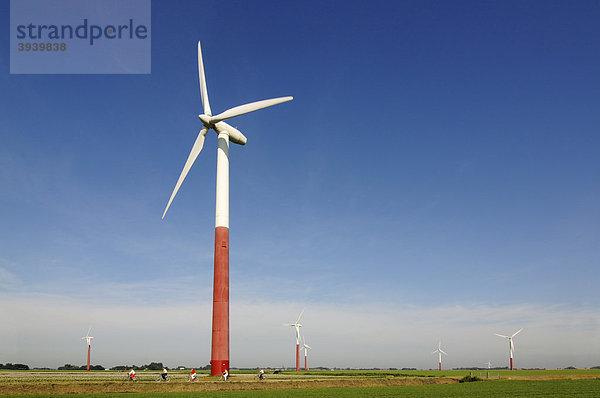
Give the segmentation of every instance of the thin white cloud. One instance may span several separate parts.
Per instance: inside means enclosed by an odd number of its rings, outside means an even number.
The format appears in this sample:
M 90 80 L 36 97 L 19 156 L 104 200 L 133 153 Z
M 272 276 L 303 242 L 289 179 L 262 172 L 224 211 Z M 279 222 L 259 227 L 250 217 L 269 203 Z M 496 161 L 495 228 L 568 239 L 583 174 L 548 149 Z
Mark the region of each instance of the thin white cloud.
M 14 290 L 18 288 L 21 284 L 20 279 L 12 272 L 2 266 L 5 261 L 0 260 L 0 291 L 10 290 Z
M 302 318 L 302 332 L 313 349 L 308 355 L 311 366 L 346 367 L 403 367 L 434 368 L 436 360 L 431 353 L 440 338 L 444 348 L 449 354 L 445 361 L 446 367 L 481 366 L 490 359 L 494 365 L 505 366 L 507 361 L 507 344 L 493 333 L 509 334 L 523 327 L 523 331 L 515 340 L 515 362 L 518 367 L 560 367 L 571 366 L 588 367 L 600 364 L 600 312 L 595 309 L 538 306 L 479 306 L 399 307 L 389 303 L 385 305 L 364 304 L 359 306 L 328 304 L 309 304 Z M 138 303 L 125 299 L 121 304 L 113 300 L 79 300 L 57 295 L 38 295 L 31 297 L 3 294 L 0 298 L 3 304 L 0 315 L 4 321 L 0 327 L 0 352 L 4 352 L 5 362 L 25 362 L 32 366 L 59 366 L 65 363 L 83 363 L 86 349 L 80 339 L 91 324 L 94 337 L 93 362 L 106 366 L 161 361 L 171 366 L 184 365 L 199 366 L 209 363 L 210 349 L 211 311 L 210 299 L 163 301 Z M 295 319 L 305 303 L 283 302 L 250 303 L 231 299 L 231 366 L 294 366 L 294 330 L 282 325 Z

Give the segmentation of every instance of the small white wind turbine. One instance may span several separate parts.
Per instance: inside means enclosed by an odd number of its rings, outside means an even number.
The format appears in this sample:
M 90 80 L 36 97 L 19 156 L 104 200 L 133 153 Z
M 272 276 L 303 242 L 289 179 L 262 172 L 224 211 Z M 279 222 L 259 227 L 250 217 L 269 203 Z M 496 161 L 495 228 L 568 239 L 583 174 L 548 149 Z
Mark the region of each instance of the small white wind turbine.
M 303 345 L 305 361 L 305 371 L 307 371 L 308 370 L 307 365 L 307 358 L 308 350 L 313 348 L 306 344 L 306 342 L 304 336 L 303 337 Z
M 91 370 L 90 369 L 90 360 L 91 344 L 91 340 L 95 337 L 90 336 L 91 327 L 91 325 L 86 334 L 86 336 L 82 337 L 82 340 L 86 340 L 87 342 L 88 347 L 87 356 L 87 371 Z
M 510 364 L 510 370 L 513 370 L 513 355 L 514 347 L 513 338 L 524 329 L 522 328 L 510 336 L 508 336 L 495 333 L 495 335 L 499 336 L 500 337 L 507 338 L 509 342 Z
M 200 42 L 198 42 L 198 68 L 201 99 L 204 113 L 198 116 L 203 125 L 195 141 L 162 216 L 164 218 L 172 202 L 189 171 L 202 149 L 208 131 L 212 129 L 218 134 L 217 145 L 217 172 L 216 195 L 215 239 L 213 286 L 213 304 L 211 362 L 211 375 L 220 375 L 225 370 L 229 370 L 229 222 L 229 142 L 242 145 L 246 144 L 247 139 L 240 131 L 228 124 L 224 120 L 292 100 L 290 96 L 258 101 L 234 107 L 214 116 L 210 108 Z
M 284 324 L 284 326 L 290 326 L 295 327 L 296 335 L 296 371 L 300 371 L 299 364 L 299 358 L 300 336 L 300 328 L 303 325 L 299 323 L 301 317 L 305 309 L 303 309 L 297 319 L 295 323 L 288 324 Z
M 492 366 L 491 361 L 488 361 L 486 364 L 488 369 L 491 369 Z
M 442 368 L 442 354 L 447 355 L 448 355 L 446 352 L 441 349 L 441 341 L 439 341 L 438 344 L 438 348 L 431 353 L 433 354 L 438 353 L 438 359 L 439 369 L 441 372 Z

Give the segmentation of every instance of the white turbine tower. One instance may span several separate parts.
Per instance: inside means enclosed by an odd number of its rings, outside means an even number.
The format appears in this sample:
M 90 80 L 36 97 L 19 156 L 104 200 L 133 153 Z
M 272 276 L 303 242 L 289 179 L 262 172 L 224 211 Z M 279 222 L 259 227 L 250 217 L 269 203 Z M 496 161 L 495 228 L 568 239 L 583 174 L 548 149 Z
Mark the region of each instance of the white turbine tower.
M 488 369 L 491 369 L 492 366 L 491 361 L 488 361 L 486 364 Z
M 296 335 L 296 371 L 299 371 L 299 358 L 300 336 L 300 330 L 299 328 L 303 326 L 299 322 L 301 317 L 304 311 L 304 309 L 303 309 L 297 319 L 295 323 L 289 324 L 284 324 L 284 326 L 290 326 L 295 327 Z
M 209 103 L 200 42 L 198 42 L 198 66 L 201 97 L 204 113 L 198 116 L 203 125 L 197 137 L 162 216 L 164 218 L 175 196 L 194 162 L 202 149 L 208 131 L 212 129 L 218 134 L 215 232 L 214 274 L 213 295 L 212 346 L 211 353 L 211 375 L 220 375 L 225 369 L 229 370 L 229 142 L 244 145 L 247 141 L 246 137 L 237 129 L 223 121 L 227 119 L 264 108 L 292 100 L 291 96 L 259 101 L 235 107 L 213 116 Z
M 510 364 L 510 370 L 513 370 L 513 355 L 514 347 L 513 338 L 524 329 L 521 328 L 511 336 L 508 336 L 495 333 L 495 335 L 499 336 L 500 337 L 507 338 L 509 342 Z
M 86 336 L 82 337 L 82 340 L 86 340 L 88 346 L 87 355 L 87 371 L 91 370 L 90 369 L 90 360 L 91 344 L 91 340 L 95 337 L 90 336 L 91 327 L 91 325 L 86 334 Z
M 438 344 L 438 348 L 431 353 L 433 354 L 438 353 L 438 359 L 439 369 L 441 372 L 442 368 L 442 354 L 447 355 L 448 355 L 446 352 L 441 349 L 441 341 L 439 341 Z
M 303 337 L 303 345 L 305 361 L 305 371 L 307 371 L 308 370 L 307 365 L 307 358 L 308 350 L 313 348 L 306 344 L 306 342 L 304 336 Z

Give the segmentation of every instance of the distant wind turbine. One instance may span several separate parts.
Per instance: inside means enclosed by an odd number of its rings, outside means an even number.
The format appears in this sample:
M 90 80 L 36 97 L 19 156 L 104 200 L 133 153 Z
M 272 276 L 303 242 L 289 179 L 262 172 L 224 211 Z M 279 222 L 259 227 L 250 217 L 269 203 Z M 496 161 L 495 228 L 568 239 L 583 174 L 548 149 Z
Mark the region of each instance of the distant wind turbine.
M 307 364 L 307 354 L 309 349 L 313 349 L 308 345 L 307 346 L 305 339 L 303 335 L 303 345 L 305 361 L 305 371 L 309 370 L 308 369 Z
M 438 344 L 438 348 L 431 353 L 433 354 L 438 353 L 438 359 L 439 369 L 441 372 L 442 368 L 442 354 L 447 355 L 448 355 L 446 352 L 441 349 L 441 341 L 439 341 Z
M 297 319 L 295 323 L 289 324 L 284 324 L 284 326 L 290 326 L 295 327 L 296 335 L 296 371 L 300 371 L 299 364 L 299 358 L 300 336 L 300 330 L 299 328 L 303 326 L 299 322 L 302 315 L 305 310 L 303 309 Z
M 509 342 L 510 364 L 510 370 L 513 370 L 513 355 L 514 347 L 513 338 L 524 329 L 522 328 L 510 336 L 508 336 L 495 333 L 495 335 L 499 336 L 500 337 L 507 338 Z
M 491 369 L 492 366 L 491 361 L 488 361 L 486 364 L 488 369 Z
M 203 125 L 197 137 L 165 209 L 162 218 L 164 218 L 173 200 L 189 171 L 202 149 L 208 131 L 212 129 L 218 134 L 215 234 L 212 328 L 211 367 L 211 375 L 220 375 L 225 370 L 229 370 L 229 255 L 229 142 L 244 145 L 247 141 L 246 137 L 238 130 L 223 120 L 292 100 L 291 96 L 258 101 L 232 108 L 213 116 L 209 103 L 200 42 L 198 42 L 198 64 L 200 91 L 204 114 L 198 116 Z
M 91 327 L 91 325 L 86 334 L 86 336 L 82 337 L 82 340 L 86 340 L 87 342 L 88 347 L 87 354 L 87 371 L 91 370 L 90 369 L 90 360 L 91 344 L 91 340 L 95 337 L 90 336 Z

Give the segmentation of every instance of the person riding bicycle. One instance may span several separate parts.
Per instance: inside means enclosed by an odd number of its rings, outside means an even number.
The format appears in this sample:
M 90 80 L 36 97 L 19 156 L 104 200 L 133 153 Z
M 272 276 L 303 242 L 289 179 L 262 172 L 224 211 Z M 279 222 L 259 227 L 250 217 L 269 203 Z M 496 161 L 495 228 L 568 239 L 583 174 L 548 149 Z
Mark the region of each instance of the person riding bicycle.
M 193 368 L 190 373 L 190 376 L 189 376 L 192 381 L 194 381 L 196 379 L 197 375 L 195 370 Z
M 133 381 L 135 377 L 136 373 L 133 368 L 128 372 L 128 373 L 130 380 Z
M 263 380 L 264 376 L 264 370 L 262 369 L 260 369 L 258 373 L 258 378 L 261 380 Z
M 228 371 L 229 370 L 225 369 L 222 374 L 224 382 L 225 380 L 226 382 L 229 375 Z
M 163 367 L 161 376 L 164 381 L 167 381 L 167 377 L 168 373 L 166 369 L 166 368 Z

